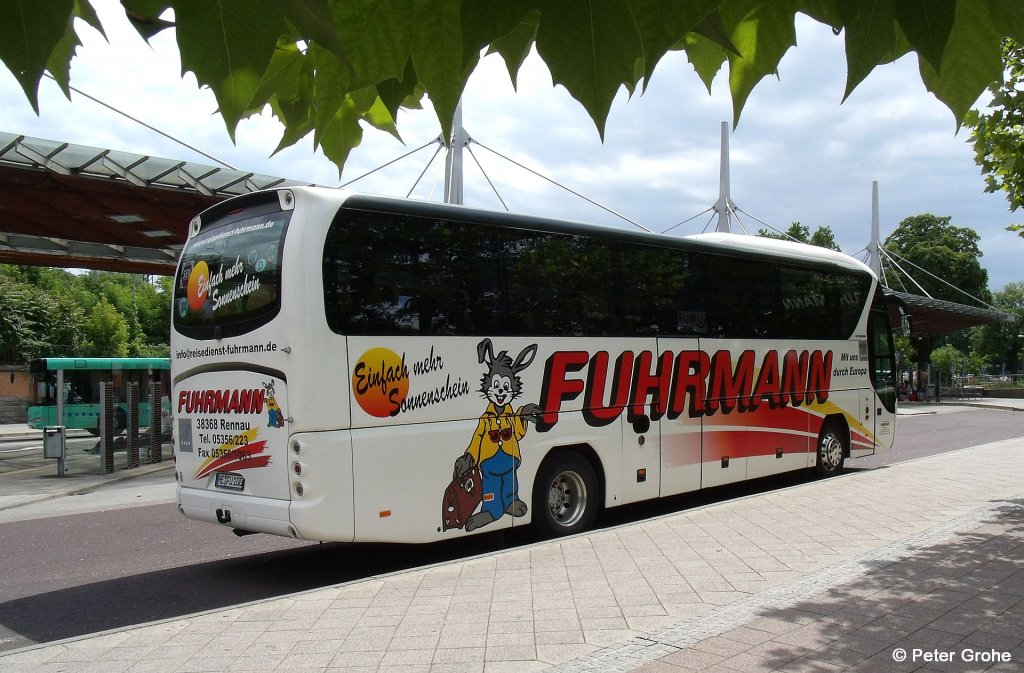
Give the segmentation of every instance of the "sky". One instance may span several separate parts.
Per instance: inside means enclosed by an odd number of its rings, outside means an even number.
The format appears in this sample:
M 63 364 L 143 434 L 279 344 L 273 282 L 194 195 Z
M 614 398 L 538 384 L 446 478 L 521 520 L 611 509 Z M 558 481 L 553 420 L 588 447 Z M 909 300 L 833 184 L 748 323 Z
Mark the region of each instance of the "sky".
M 1002 193 L 986 194 L 967 131 L 958 131 L 952 113 L 923 88 L 915 54 L 878 68 L 841 104 L 846 74 L 842 37 L 807 17 L 797 17 L 797 43 L 780 62 L 778 78 L 766 78 L 754 89 L 729 137 L 731 195 L 746 231 L 755 233 L 766 224 L 783 231 L 795 220 L 812 228 L 830 226 L 844 252 L 857 256 L 870 240 L 872 181 L 878 181 L 882 239 L 906 217 L 926 213 L 951 217 L 952 224 L 977 230 L 992 291 L 1023 280 L 1024 239 L 1004 228 L 1024 221 L 1024 210 L 1012 214 Z M 672 230 L 673 235 L 695 234 L 715 226 L 708 211 L 718 198 L 721 124 L 733 118 L 725 67 L 714 81 L 711 95 L 680 52 L 663 58 L 643 95 L 620 91 L 607 120 L 604 142 L 583 107 L 553 83 L 546 67 L 534 54 L 527 59 L 514 89 L 500 56 L 485 57 L 471 77 L 463 99 L 463 125 L 473 141 L 465 158 L 465 201 L 468 205 L 631 228 L 631 224 L 548 181 L 562 185 L 654 231 Z M 173 33 L 166 30 L 146 44 L 129 25 L 117 0 L 93 0 L 108 38 L 79 23 L 82 46 L 72 63 L 71 85 L 178 140 L 241 170 L 337 187 L 436 139 L 441 130 L 431 110 L 401 111 L 397 123 L 404 142 L 368 127 L 342 173 L 306 140 L 273 156 L 282 128 L 269 113 L 241 122 L 232 145 L 211 91 L 199 88 L 193 75 L 182 75 Z M 215 162 L 81 95 L 67 100 L 54 82 L 44 79 L 40 88 L 40 114 L 36 115 L 13 76 L 0 67 L 0 130 L 37 138 L 208 164 Z M 360 191 L 440 201 L 443 190 L 443 163 L 432 145 L 351 185 Z M 486 149 L 512 159 L 549 179 L 539 178 Z

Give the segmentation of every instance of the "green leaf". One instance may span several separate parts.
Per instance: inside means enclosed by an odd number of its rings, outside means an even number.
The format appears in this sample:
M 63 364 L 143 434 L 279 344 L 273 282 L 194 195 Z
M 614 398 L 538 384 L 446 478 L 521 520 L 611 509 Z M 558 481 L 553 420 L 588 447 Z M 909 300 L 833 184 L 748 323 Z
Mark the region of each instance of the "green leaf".
M 546 5 L 537 36 L 537 50 L 548 66 L 555 84 L 562 84 L 572 96 L 582 104 L 595 123 L 603 140 L 606 119 L 615 96 L 622 85 L 636 83 L 634 65 L 637 59 L 643 57 L 643 46 L 627 0 L 558 0 Z
M 451 136 L 454 113 L 469 77 L 479 59 L 479 51 L 467 55 L 463 47 L 463 38 L 461 30 L 461 3 L 454 0 L 447 0 L 441 3 L 431 3 L 430 9 L 412 17 L 417 21 L 418 29 L 413 33 L 412 48 L 412 61 L 419 80 L 430 98 L 446 139 Z
M 401 78 L 411 54 L 412 33 L 419 29 L 416 20 L 420 13 L 431 9 L 435 5 L 429 0 L 347 0 L 332 4 L 332 13 L 338 36 L 344 48 L 347 62 L 351 68 L 351 87 L 360 88 L 373 85 L 390 78 Z
M 38 88 L 40 80 L 54 51 L 71 28 L 70 20 L 74 9 L 74 0 L 53 0 L 41 4 L 32 0 L 6 0 L 0 3 L 0 58 L 20 84 L 34 110 L 38 114 Z M 67 51 L 66 43 L 62 48 Z
M 898 0 L 895 5 L 895 16 L 903 33 L 916 52 L 938 72 L 942 72 L 942 60 L 956 14 L 957 0 Z M 969 4 L 979 7 L 985 3 L 976 1 Z
M 53 78 L 67 98 L 71 99 L 70 80 L 70 62 L 81 43 L 74 28 L 74 19 L 79 18 L 105 36 L 102 26 L 94 10 L 87 0 L 75 0 L 75 6 L 66 31 L 54 48 L 47 62 L 46 70 Z
M 359 123 L 360 115 L 356 108 L 355 102 L 351 96 L 346 96 L 344 101 L 326 128 L 318 130 L 321 139 L 319 144 L 325 155 L 329 159 L 339 167 L 339 175 L 352 149 L 361 143 L 363 131 Z
M 740 55 L 738 48 L 733 44 L 730 38 L 728 29 L 724 26 L 721 15 L 718 10 L 709 14 L 694 27 L 693 32 L 719 46 L 726 53 L 736 55 Z
M 412 98 L 419 99 L 424 94 L 418 84 L 418 80 L 410 58 L 402 78 L 390 78 L 379 83 L 375 86 L 379 97 L 393 118 L 397 118 L 399 108 L 403 106 L 409 107 Z
M 281 139 L 272 154 L 276 154 L 282 150 L 293 145 L 315 129 L 315 119 L 312 106 L 312 85 L 300 87 L 300 95 L 290 100 L 281 100 L 275 97 L 270 100 L 271 109 L 285 127 Z
M 72 16 L 82 19 L 87 24 L 106 38 L 103 26 L 89 0 L 75 0 L 75 8 Z
M 314 113 L 315 126 L 314 137 L 314 146 L 318 146 L 322 136 L 335 121 L 339 111 L 352 87 L 352 72 L 347 63 L 343 63 L 331 52 L 317 43 L 311 43 L 306 54 L 313 68 L 313 92 L 315 108 Z
M 1005 30 L 1005 35 L 1013 39 L 1019 44 L 1024 44 L 1024 4 L 1018 0 L 989 0 L 991 17 L 999 17 L 999 21 Z
M 532 22 L 535 26 L 539 16 L 539 9 L 536 3 L 531 0 L 462 0 L 461 22 L 464 51 L 463 60 L 469 62 L 485 48 L 509 34 L 522 29 L 524 22 Z
M 489 49 L 489 53 L 499 53 L 504 61 L 514 88 L 517 88 L 517 75 L 526 58 L 529 54 L 535 41 L 540 19 L 540 12 L 532 12 L 513 30 L 492 42 Z
M 148 42 L 151 37 L 168 28 L 174 27 L 175 23 L 159 18 L 171 5 L 171 0 L 121 0 L 127 17 L 138 33 Z
M 838 5 L 839 16 L 845 28 L 846 56 L 848 67 L 846 89 L 843 96 L 843 102 L 878 64 L 884 62 L 887 55 L 893 51 L 895 44 L 895 11 L 891 0 L 839 0 Z
M 712 81 L 726 61 L 726 53 L 720 45 L 695 33 L 691 33 L 686 36 L 684 47 L 688 59 L 710 94 L 712 89 Z
M 277 0 L 284 17 L 299 31 L 299 37 L 308 42 L 316 42 L 336 55 L 339 59 L 345 60 L 345 54 L 334 25 L 328 0 Z
M 999 44 L 1003 31 L 998 18 L 991 15 L 986 3 L 978 3 L 968 7 L 964 2 L 957 6 L 957 14 L 942 59 L 943 67 L 941 73 L 937 72 L 925 58 L 918 61 L 922 78 L 927 88 L 953 112 L 958 126 L 962 124 L 967 112 L 983 92 L 988 84 L 1001 79 L 1003 71 L 1003 64 Z
M 764 3 L 757 0 L 734 0 L 722 5 L 721 12 L 726 26 L 732 26 L 730 37 L 742 56 L 729 55 L 730 75 L 729 79 L 734 109 L 734 125 L 738 124 L 741 111 L 754 86 L 765 76 L 777 73 L 778 64 L 787 50 L 796 44 L 794 19 L 795 13 L 795 0 L 777 0 L 771 3 Z
M 830 26 L 837 34 L 843 28 L 843 23 L 838 6 L 843 0 L 801 0 L 797 10 L 819 22 Z
M 640 74 L 643 78 L 645 91 L 653 74 L 655 67 L 665 54 L 689 32 L 701 24 L 709 20 L 709 16 L 717 7 L 721 0 L 701 0 L 693 2 L 681 3 L 671 0 L 645 0 L 634 4 L 632 11 L 643 49 L 643 70 Z
M 305 59 L 298 73 L 294 95 L 284 96 L 280 92 L 271 96 L 269 104 L 273 113 L 285 127 L 280 141 L 272 155 L 292 145 L 315 129 L 314 78 L 313 68 L 309 59 Z
M 396 119 L 382 100 L 378 97 L 367 111 L 363 114 L 362 119 L 375 128 L 388 133 L 400 141 L 402 140 L 397 127 Z
M 288 31 L 285 20 L 275 0 L 175 0 L 174 6 L 177 25 L 177 35 L 183 71 L 193 71 L 200 84 L 209 85 L 216 97 L 229 134 L 233 140 L 237 124 L 247 111 L 273 56 L 279 37 Z
M 70 81 L 70 62 L 77 48 L 81 43 L 73 27 L 73 20 L 69 20 L 69 27 L 55 47 L 48 60 L 46 68 L 67 98 L 71 100 Z
M 259 113 L 274 95 L 282 100 L 293 100 L 298 96 L 300 83 L 305 65 L 305 56 L 294 42 L 287 38 L 281 38 L 275 50 L 270 63 L 260 82 L 259 86 L 251 99 L 246 114 Z

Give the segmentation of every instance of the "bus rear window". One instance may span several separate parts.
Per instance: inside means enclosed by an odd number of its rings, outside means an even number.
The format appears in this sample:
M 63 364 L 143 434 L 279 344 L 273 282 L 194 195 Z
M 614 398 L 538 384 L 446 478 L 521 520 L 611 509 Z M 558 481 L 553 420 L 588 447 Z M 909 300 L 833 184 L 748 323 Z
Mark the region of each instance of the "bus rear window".
M 180 334 L 197 339 L 212 339 L 241 335 L 264 324 L 276 316 L 280 307 L 280 259 L 286 230 L 292 211 L 281 211 L 276 199 L 230 211 L 217 220 L 204 224 L 202 231 L 190 239 L 182 254 L 176 278 L 173 311 L 174 326 Z

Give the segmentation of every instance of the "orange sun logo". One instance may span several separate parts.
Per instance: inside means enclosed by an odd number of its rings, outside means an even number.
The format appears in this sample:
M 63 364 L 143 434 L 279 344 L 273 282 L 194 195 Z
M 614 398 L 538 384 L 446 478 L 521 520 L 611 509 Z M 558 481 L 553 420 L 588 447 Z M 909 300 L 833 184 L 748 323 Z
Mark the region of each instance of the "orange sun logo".
M 352 388 L 359 406 L 367 413 L 375 417 L 384 418 L 397 414 L 408 395 L 409 387 L 409 372 L 404 360 L 404 355 L 400 356 L 387 348 L 373 348 L 362 355 L 353 369 Z
M 189 306 L 194 311 L 198 311 L 202 309 L 209 294 L 210 277 L 208 265 L 203 261 L 198 261 L 194 266 L 189 277 L 187 292 Z

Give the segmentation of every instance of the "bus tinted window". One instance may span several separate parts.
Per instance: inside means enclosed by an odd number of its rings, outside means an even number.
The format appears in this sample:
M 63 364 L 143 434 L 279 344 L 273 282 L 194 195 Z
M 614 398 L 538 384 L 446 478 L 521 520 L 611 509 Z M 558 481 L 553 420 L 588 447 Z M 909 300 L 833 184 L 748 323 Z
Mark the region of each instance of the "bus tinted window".
M 844 339 L 851 337 L 860 317 L 871 281 L 868 275 L 841 272 L 828 267 L 781 264 L 771 259 L 700 253 L 683 249 L 578 235 L 342 209 L 328 233 L 323 264 L 327 321 L 336 333 L 358 335 L 659 336 L 706 336 L 719 338 Z
M 704 275 L 699 257 L 685 251 L 566 234 L 343 210 L 328 234 L 325 246 L 324 273 L 326 311 L 330 328 L 340 334 L 529 335 L 594 336 L 703 334 L 704 330 Z
M 183 334 L 199 340 L 239 335 L 262 325 L 274 317 L 279 310 L 280 256 L 291 211 L 280 212 L 276 199 L 272 202 L 266 202 L 230 215 L 222 221 L 209 224 L 189 241 L 182 255 L 175 284 L 173 315 L 175 327 Z
M 477 328 L 486 329 L 493 324 L 497 300 L 492 290 L 499 271 L 493 260 L 494 252 L 481 249 L 478 229 L 454 226 L 444 221 L 408 217 L 396 214 L 358 213 L 342 210 L 343 221 L 336 221 L 327 235 L 323 265 L 327 322 L 335 332 L 350 334 L 455 334 Z
M 769 260 L 747 260 L 715 255 L 709 258 L 709 277 L 711 312 L 713 319 L 711 334 L 725 338 L 824 339 L 849 339 L 860 319 L 871 280 L 869 276 L 852 274 L 819 267 L 800 267 L 782 264 Z
M 652 336 L 698 336 L 707 334 L 707 316 L 705 310 L 705 301 L 707 294 L 705 269 L 702 256 L 684 250 L 641 245 L 620 247 L 623 258 L 623 279 L 621 285 L 624 298 L 624 318 L 623 333 L 627 335 Z
M 710 329 L 710 336 L 724 338 L 774 338 L 778 333 L 779 307 L 777 269 L 776 265 L 763 261 L 713 255 L 708 257 L 709 287 L 709 299 L 712 322 Z
M 497 232 L 501 238 L 499 267 L 503 271 L 499 281 L 506 297 L 502 311 L 508 324 L 503 331 L 507 334 L 585 336 L 618 336 L 621 332 L 619 316 L 621 303 L 618 256 L 609 242 L 577 236 L 509 229 Z

